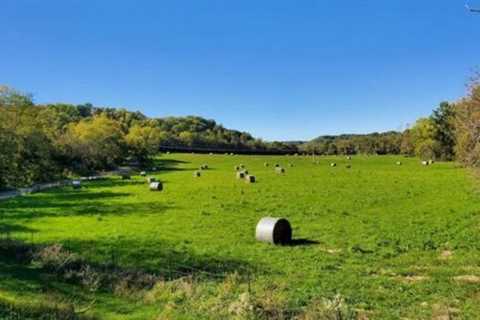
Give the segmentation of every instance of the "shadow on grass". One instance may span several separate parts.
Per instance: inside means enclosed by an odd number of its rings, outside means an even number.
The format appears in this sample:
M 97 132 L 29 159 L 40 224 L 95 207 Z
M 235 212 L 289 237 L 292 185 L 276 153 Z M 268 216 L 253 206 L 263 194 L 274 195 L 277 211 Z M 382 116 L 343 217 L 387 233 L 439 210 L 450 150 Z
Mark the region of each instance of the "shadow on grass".
M 177 171 L 187 171 L 191 169 L 185 168 L 180 168 L 179 166 L 183 164 L 188 164 L 191 162 L 186 161 L 171 159 L 156 159 L 153 165 L 158 170 L 156 170 L 151 173 L 157 174 L 161 174 L 162 172 Z
M 1 221 L 0 222 L 0 237 L 7 237 L 12 233 L 34 233 L 38 232 L 38 230 L 16 224 L 12 224 Z
M 312 240 L 301 238 L 297 239 L 293 239 L 286 245 L 289 246 L 306 246 L 317 245 L 321 243 L 315 240 Z
M 155 241 L 155 243 L 132 240 L 108 241 L 70 241 L 64 246 L 59 245 L 49 246 L 10 240 L 0 240 L 0 276 L 3 280 L 0 284 L 0 289 L 20 292 L 25 295 L 40 294 L 47 292 L 52 292 L 58 295 L 70 298 L 78 296 L 80 300 L 87 301 L 89 288 L 84 281 L 93 278 L 99 279 L 98 291 L 115 295 L 118 285 L 127 286 L 136 292 L 142 292 L 151 288 L 159 281 L 168 281 L 188 277 L 200 282 L 205 281 L 222 281 L 230 274 L 235 273 L 244 278 L 254 271 L 252 266 L 245 262 L 233 259 L 199 255 L 188 251 L 179 251 L 172 247 L 173 243 Z
M 27 220 L 36 218 L 57 217 L 91 216 L 95 215 L 100 217 L 105 216 L 117 216 L 135 214 L 151 215 L 162 214 L 174 206 L 162 204 L 155 202 L 118 203 L 114 203 L 101 200 L 107 200 L 128 195 L 124 193 L 101 193 L 82 193 L 70 195 L 66 195 L 62 193 L 56 194 L 51 194 L 39 197 L 30 197 L 18 198 L 12 201 L 0 204 L 0 219 L 6 219 Z

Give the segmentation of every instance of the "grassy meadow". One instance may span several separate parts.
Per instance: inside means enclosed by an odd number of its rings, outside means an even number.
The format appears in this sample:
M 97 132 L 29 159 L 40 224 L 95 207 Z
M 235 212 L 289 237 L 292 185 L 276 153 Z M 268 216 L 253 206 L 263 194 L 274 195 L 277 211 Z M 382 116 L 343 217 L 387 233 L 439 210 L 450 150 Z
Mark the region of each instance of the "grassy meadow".
M 84 188 L 77 190 L 67 187 L 0 202 L 0 319 L 55 318 L 115 319 L 465 319 L 474 319 L 480 312 L 480 202 L 477 183 L 471 172 L 452 163 L 436 163 L 431 166 L 421 166 L 419 159 L 390 156 L 318 157 L 286 156 L 241 156 L 185 154 L 164 154 L 157 159 L 158 171 L 150 174 L 164 183 L 163 192 L 150 192 L 143 176 L 133 176 L 131 180 L 122 180 L 118 177 L 84 183 Z M 292 223 L 294 240 L 290 246 L 275 246 L 255 241 L 255 224 L 264 216 L 285 217 Z M 252 184 L 236 179 L 234 167 L 242 163 L 258 180 Z M 210 165 L 199 178 L 193 177 L 193 172 L 203 163 Z M 287 172 L 281 175 L 274 172 L 274 163 L 282 165 Z M 82 268 L 71 262 L 81 259 Z

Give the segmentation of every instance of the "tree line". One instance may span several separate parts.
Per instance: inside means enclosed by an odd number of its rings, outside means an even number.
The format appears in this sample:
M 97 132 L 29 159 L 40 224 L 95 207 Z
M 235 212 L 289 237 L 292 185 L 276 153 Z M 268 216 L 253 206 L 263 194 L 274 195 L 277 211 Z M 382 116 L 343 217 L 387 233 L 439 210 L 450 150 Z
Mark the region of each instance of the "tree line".
M 473 82 L 466 97 L 454 103 L 442 102 L 429 117 L 418 119 L 412 127 L 400 132 L 394 131 L 361 135 L 322 136 L 305 143 L 264 142 L 245 132 L 227 129 L 213 121 L 193 116 L 184 117 L 150 118 L 139 112 L 133 112 L 123 109 L 96 107 L 90 104 L 55 104 L 39 105 L 34 103 L 31 96 L 0 85 L 0 189 L 19 187 L 38 182 L 50 181 L 74 174 L 85 174 L 96 171 L 113 169 L 123 164 L 149 165 L 153 157 L 163 148 L 220 152 L 233 150 L 248 153 L 303 153 L 325 155 L 381 154 L 400 154 L 419 157 L 423 159 L 456 160 L 467 166 L 480 166 L 480 83 Z
M 74 174 L 87 174 L 95 171 L 112 169 L 124 164 L 133 164 L 146 167 L 162 147 L 188 148 L 199 148 L 203 150 L 242 150 L 246 152 L 282 153 L 295 151 L 294 147 L 278 142 L 269 143 L 253 137 L 248 133 L 227 129 L 213 121 L 194 116 L 184 117 L 150 118 L 139 112 L 133 112 L 121 109 L 96 107 L 90 104 L 75 105 L 67 104 L 55 104 L 39 105 L 34 103 L 32 97 L 5 86 L 0 86 L 0 189 L 31 185 L 32 183 L 50 181 Z
M 415 156 L 427 160 L 431 159 L 436 160 L 450 161 L 455 160 L 466 166 L 480 166 L 480 81 L 473 81 L 466 96 L 456 102 L 441 102 L 429 117 L 420 118 L 409 128 L 401 132 L 388 132 L 357 135 L 322 136 L 311 141 L 298 146 L 299 152 L 327 155 L 378 154 L 400 154 L 408 156 Z

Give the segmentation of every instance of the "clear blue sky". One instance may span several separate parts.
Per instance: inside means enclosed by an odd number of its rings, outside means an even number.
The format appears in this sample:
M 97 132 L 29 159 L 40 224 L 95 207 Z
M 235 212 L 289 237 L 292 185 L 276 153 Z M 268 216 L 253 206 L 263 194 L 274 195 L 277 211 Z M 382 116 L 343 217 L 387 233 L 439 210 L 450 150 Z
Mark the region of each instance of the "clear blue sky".
M 321 134 L 354 133 L 399 129 L 421 116 L 427 115 L 441 100 L 454 100 L 466 93 L 465 84 L 480 60 L 480 16 L 467 13 L 462 0 L 289 0 L 173 0 L 169 1 L 155 0 L 1 0 L 0 9 L 0 82 L 33 94 L 38 103 L 50 102 L 91 103 L 102 106 L 119 106 L 141 111 L 150 116 L 198 115 L 214 119 L 227 127 L 248 131 L 256 136 L 271 140 L 309 139 Z M 480 5 L 480 0 L 470 0 L 470 6 Z

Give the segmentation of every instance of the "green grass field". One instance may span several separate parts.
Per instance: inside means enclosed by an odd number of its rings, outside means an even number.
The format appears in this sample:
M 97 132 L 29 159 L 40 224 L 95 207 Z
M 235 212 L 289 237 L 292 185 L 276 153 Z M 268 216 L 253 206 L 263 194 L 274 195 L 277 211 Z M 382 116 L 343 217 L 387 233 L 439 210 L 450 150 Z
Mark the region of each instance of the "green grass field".
M 136 176 L 129 182 L 116 178 L 88 183 L 80 190 L 64 188 L 0 202 L 0 226 L 2 237 L 21 240 L 26 247 L 59 243 L 93 267 L 92 274 L 118 274 L 119 277 L 96 286 L 79 275 L 72 277 L 35 259 L 24 261 L 6 239 L 0 260 L 0 317 L 15 313 L 33 318 L 51 308 L 51 319 L 59 309 L 73 309 L 79 317 L 106 319 L 373 319 L 476 319 L 480 313 L 480 202 L 477 185 L 471 173 L 451 163 L 436 163 L 431 166 L 421 166 L 419 160 L 387 156 L 355 156 L 350 162 L 343 157 L 317 158 L 318 164 L 306 157 L 171 154 L 159 157 L 158 166 L 160 170 L 153 175 L 164 182 L 164 192 L 150 192 L 144 178 Z M 275 246 L 255 241 L 255 224 L 264 216 L 286 217 L 291 222 L 295 241 L 289 246 Z M 257 183 L 249 184 L 235 178 L 234 166 L 242 163 L 257 177 Z M 192 172 L 205 162 L 211 167 L 195 179 Z M 287 168 L 284 175 L 275 174 L 273 167 L 276 162 Z M 333 168 L 328 165 L 333 161 L 339 165 Z M 156 277 L 154 281 L 147 279 L 149 274 Z

